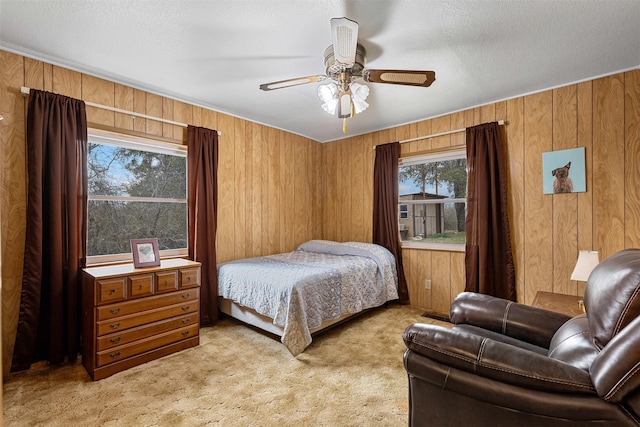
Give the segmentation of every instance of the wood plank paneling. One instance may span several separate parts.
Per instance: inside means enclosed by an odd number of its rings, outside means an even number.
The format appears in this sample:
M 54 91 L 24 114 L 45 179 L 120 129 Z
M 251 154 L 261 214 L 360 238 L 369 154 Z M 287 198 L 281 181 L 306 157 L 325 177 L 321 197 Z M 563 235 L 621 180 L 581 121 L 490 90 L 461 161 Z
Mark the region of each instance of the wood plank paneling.
M 233 226 L 234 240 L 234 259 L 240 259 L 248 256 L 246 243 L 247 213 L 247 206 L 248 202 L 246 197 L 247 177 L 247 167 L 245 159 L 247 158 L 246 149 L 245 121 L 234 117 L 234 134 L 228 136 L 223 133 L 222 137 L 232 137 L 234 142 L 234 192 L 235 196 Z
M 145 114 L 150 116 L 162 118 L 163 114 L 163 98 L 158 95 L 150 93 L 146 93 L 145 104 Z M 144 132 L 151 135 L 159 136 L 163 136 L 163 123 L 158 121 L 145 119 L 145 128 Z
M 585 147 L 586 192 L 582 192 L 578 194 L 577 237 L 578 250 L 594 250 L 593 243 L 593 118 L 592 114 L 593 110 L 593 98 L 592 81 L 577 84 L 577 147 Z M 584 295 L 585 282 L 576 282 L 576 295 Z M 575 259 L 577 262 L 577 253 Z
M 570 294 L 575 294 L 577 290 L 575 284 L 571 282 L 570 277 L 576 258 L 577 250 L 577 193 L 552 194 L 553 210 L 553 236 L 563 236 L 563 239 L 553 238 L 553 291 L 557 293 Z M 577 109 L 576 86 L 572 85 L 553 90 L 553 151 L 577 148 Z
M 218 129 L 222 134 L 218 139 L 218 168 L 217 172 L 218 188 L 217 224 L 216 241 L 216 262 L 219 263 L 233 260 L 235 256 L 234 212 L 235 196 L 235 187 L 234 183 L 235 173 L 234 169 L 235 161 L 235 150 L 232 138 L 234 134 L 234 120 L 232 116 L 222 115 L 218 124 Z M 173 127 L 170 134 L 173 136 Z
M 88 102 L 109 106 L 114 106 L 115 84 L 105 80 L 82 74 L 82 99 Z M 94 107 L 86 106 L 87 121 L 90 123 L 97 123 L 106 126 L 114 127 L 114 121 L 115 113 L 111 111 Z
M 443 251 L 433 251 L 431 255 L 431 273 L 432 283 L 431 288 L 432 304 L 431 309 L 438 313 L 448 313 L 451 300 L 451 253 Z
M 594 108 L 593 115 L 593 147 L 594 215 L 593 219 L 594 229 L 594 244 L 600 251 L 601 259 L 610 255 L 624 248 L 624 185 L 625 181 L 624 170 L 625 163 L 624 158 L 625 151 L 624 142 L 624 80 L 623 75 L 617 75 L 594 80 L 593 85 Z
M 52 86 L 51 90 L 56 93 L 74 98 L 81 99 L 82 95 L 82 75 L 83 74 L 56 66 L 54 66 L 52 70 L 53 74 L 52 79 Z
M 516 294 L 522 297 L 525 293 L 524 255 L 525 249 L 525 194 L 524 187 L 525 181 L 524 148 L 524 99 L 520 97 L 507 101 L 506 119 L 508 124 L 505 128 L 506 134 L 506 166 L 508 178 L 508 185 L 507 190 L 509 195 L 508 202 L 511 240 L 516 277 Z
M 280 197 L 281 193 L 280 189 L 281 185 L 279 172 L 281 167 L 278 147 L 279 131 L 273 128 L 269 128 L 267 134 L 268 161 L 266 163 L 268 175 L 267 178 L 267 196 L 268 202 L 267 211 L 268 220 L 266 224 L 267 252 L 270 254 L 280 252 L 280 241 L 279 237 L 281 233 L 279 217 L 279 211 L 281 204 Z
M 12 251 L 2 251 L 3 315 L 3 362 L 7 373 L 15 332 L 21 279 L 26 203 L 26 167 L 24 135 L 26 104 L 18 89 L 23 85 L 140 113 L 222 131 L 219 141 L 218 196 L 218 262 L 291 250 L 305 240 L 323 237 L 325 216 L 320 206 L 324 205 L 326 160 L 324 147 L 318 143 L 302 137 L 213 111 L 48 64 L 0 51 L 0 112 L 5 118 L 0 124 L 4 128 L 0 134 L 2 171 L 0 175 L 2 230 L 0 234 L 2 249 L 11 247 Z M 165 136 L 172 139 L 186 140 L 186 131 L 184 127 L 97 109 L 88 109 L 89 120 L 124 130 L 131 130 L 150 136 Z M 367 162 L 351 159 L 351 149 L 345 151 L 349 167 L 360 168 L 354 182 L 369 182 L 366 177 L 371 168 Z M 351 193 L 347 196 L 361 213 L 370 208 L 364 200 L 370 198 L 369 187 L 359 184 L 359 194 Z M 346 228 L 354 236 L 370 227 L 353 220 Z M 370 141 L 370 136 L 362 136 L 363 141 Z M 336 157 L 332 166 L 337 173 Z
M 134 91 L 132 88 L 119 84 L 115 84 L 114 91 L 114 107 L 129 111 L 133 111 L 134 105 Z M 134 121 L 133 116 L 120 113 L 114 113 L 114 126 L 120 129 L 127 130 L 134 130 Z
M 525 202 L 524 233 L 525 237 L 525 253 L 524 261 L 525 277 L 535 277 L 540 283 L 540 290 L 552 291 L 553 277 L 552 271 L 553 259 L 552 200 L 550 196 L 543 194 L 542 165 L 542 153 L 552 151 L 552 93 L 549 91 L 524 97 L 524 104 L 525 118 L 524 122 L 525 148 L 525 181 L 524 190 L 526 195 Z M 535 296 L 535 290 L 526 286 L 523 300 L 528 303 L 532 302 Z
M 23 268 L 24 241 L 26 230 L 26 211 L 27 201 L 25 123 L 26 111 L 26 99 L 20 94 L 20 87 L 25 85 L 25 64 L 22 57 L 17 55 L 0 50 L 0 114 L 4 118 L 0 123 L 0 239 L 2 306 L 1 313 L 2 335 L 2 352 L 3 374 L 7 375 L 11 363 L 18 319 Z M 34 87 L 38 80 L 42 86 L 42 68 L 38 62 L 27 61 L 29 70 L 28 80 Z
M 625 118 L 625 213 L 625 248 L 634 247 L 640 247 L 640 174 L 638 169 L 640 164 L 640 72 L 626 72 L 625 77 L 625 102 L 624 106 Z
M 155 116 L 172 115 L 174 119 L 222 131 L 219 176 L 222 193 L 219 242 L 221 259 L 234 259 L 295 249 L 300 242 L 313 238 L 342 239 L 371 241 L 374 151 L 371 146 L 506 118 L 506 144 L 510 217 L 519 301 L 530 303 L 539 289 L 581 294 L 581 284 L 566 283 L 579 249 L 599 250 L 602 258 L 622 248 L 640 245 L 640 197 L 637 191 L 640 181 L 636 166 L 640 159 L 640 70 L 633 71 L 421 121 L 352 138 L 321 144 L 289 133 L 99 79 L 56 66 L 0 51 L 0 112 L 5 118 L 0 135 L 2 171 L 0 175 L 2 228 L 1 237 L 3 300 L 3 363 L 8 366 L 12 347 L 21 277 L 26 192 L 24 140 L 26 100 L 19 95 L 19 87 L 25 85 Z M 456 252 L 404 249 L 403 254 L 412 305 L 447 313 L 450 300 L 464 287 L 464 253 Z M 585 146 L 588 192 L 568 195 L 542 195 L 541 152 Z M 159 122 L 113 114 L 113 125 L 121 129 L 181 139 L 183 127 L 165 127 Z M 464 133 L 444 138 L 411 142 L 401 146 L 402 155 L 428 150 L 434 146 L 464 145 Z M 432 291 L 424 290 L 424 279 L 432 280 Z

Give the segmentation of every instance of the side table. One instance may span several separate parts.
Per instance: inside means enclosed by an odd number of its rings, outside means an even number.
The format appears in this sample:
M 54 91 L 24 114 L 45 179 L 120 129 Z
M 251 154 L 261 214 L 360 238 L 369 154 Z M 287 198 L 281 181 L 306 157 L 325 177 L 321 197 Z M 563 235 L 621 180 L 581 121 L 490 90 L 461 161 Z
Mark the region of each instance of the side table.
M 583 302 L 583 297 L 574 295 L 569 295 L 542 291 L 538 291 L 532 304 L 533 306 L 556 312 L 562 313 L 572 317 L 585 313 Z

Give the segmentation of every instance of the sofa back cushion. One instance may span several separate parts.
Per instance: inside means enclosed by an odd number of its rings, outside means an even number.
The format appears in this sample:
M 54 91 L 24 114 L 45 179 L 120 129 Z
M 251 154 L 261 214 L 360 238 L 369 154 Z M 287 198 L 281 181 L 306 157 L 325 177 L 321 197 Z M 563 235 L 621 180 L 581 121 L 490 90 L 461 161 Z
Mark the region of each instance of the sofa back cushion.
M 626 249 L 610 256 L 600 263 L 592 272 L 587 282 L 584 298 L 585 307 L 588 317 L 590 331 L 594 344 L 600 349 L 604 348 L 611 339 L 640 314 L 640 249 Z
M 557 330 L 551 341 L 548 352 L 548 357 L 563 361 L 564 362 L 588 372 L 592 363 L 599 353 L 599 351 L 594 344 L 590 334 L 588 320 L 586 315 L 579 315 L 568 321 Z

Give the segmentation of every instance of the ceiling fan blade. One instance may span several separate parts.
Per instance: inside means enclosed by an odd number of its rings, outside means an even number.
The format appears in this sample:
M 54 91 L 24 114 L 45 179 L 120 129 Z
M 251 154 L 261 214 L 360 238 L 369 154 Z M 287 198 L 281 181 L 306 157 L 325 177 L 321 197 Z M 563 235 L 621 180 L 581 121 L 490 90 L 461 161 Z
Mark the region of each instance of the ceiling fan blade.
M 405 85 L 414 86 L 429 87 L 435 80 L 435 71 L 401 70 L 365 70 L 363 77 L 366 82 L 383 83 Z
M 324 75 L 316 75 L 312 76 L 309 76 L 290 79 L 273 82 L 269 83 L 261 84 L 260 89 L 264 91 L 268 91 L 283 88 L 306 84 L 325 80 L 328 78 Z
M 359 26 L 357 22 L 344 17 L 342 18 L 331 18 L 331 28 L 335 61 L 348 66 L 355 64 L 358 33 Z

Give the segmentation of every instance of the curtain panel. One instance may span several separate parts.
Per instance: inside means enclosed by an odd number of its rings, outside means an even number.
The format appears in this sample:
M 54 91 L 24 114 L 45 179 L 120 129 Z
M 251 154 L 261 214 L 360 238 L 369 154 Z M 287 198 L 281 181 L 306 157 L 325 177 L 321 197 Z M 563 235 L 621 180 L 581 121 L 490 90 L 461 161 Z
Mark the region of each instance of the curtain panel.
M 468 175 L 465 260 L 466 276 L 465 291 L 477 292 L 516 301 L 515 273 L 510 235 L 507 200 L 507 191 L 502 133 L 497 121 L 467 128 L 466 133 L 466 148 Z
M 33 362 L 45 360 L 53 364 L 76 359 L 80 349 L 81 325 L 81 270 L 86 264 L 87 180 L 87 127 L 85 105 L 82 101 L 47 92 L 32 90 L 29 96 L 27 122 L 28 193 L 23 274 L 18 324 L 11 371 L 28 369 Z
M 398 166 L 400 150 L 400 142 L 395 142 L 376 146 L 376 151 L 374 167 L 373 243 L 386 247 L 395 257 L 397 270 L 399 302 L 403 304 L 409 304 L 409 294 L 403 267 L 401 242 L 400 242 L 397 210 L 398 206 L 399 187 L 398 178 Z
M 218 191 L 217 186 L 218 152 L 218 133 L 214 130 L 189 125 L 187 130 L 188 138 L 188 242 L 190 259 L 201 263 L 201 297 L 200 318 L 201 324 L 210 324 L 218 320 L 218 287 L 216 253 L 217 206 Z

